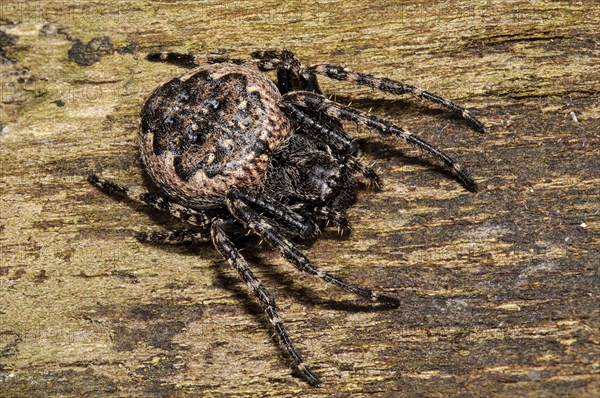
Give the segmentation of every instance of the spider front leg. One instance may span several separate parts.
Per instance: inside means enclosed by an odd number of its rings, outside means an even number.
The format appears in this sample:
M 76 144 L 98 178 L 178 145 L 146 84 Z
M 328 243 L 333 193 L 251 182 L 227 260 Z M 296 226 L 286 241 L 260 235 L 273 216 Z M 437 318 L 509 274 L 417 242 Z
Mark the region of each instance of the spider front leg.
M 319 74 L 336 80 L 353 82 L 359 85 L 367 86 L 394 95 L 399 95 L 409 93 L 416 97 L 439 105 L 462 117 L 473 127 L 478 131 L 483 133 L 487 132 L 485 126 L 466 109 L 446 99 L 411 85 L 401 82 L 381 77 L 377 77 L 366 74 L 353 72 L 347 68 L 339 66 L 327 64 L 317 64 L 306 69 L 306 73 L 311 74 Z
M 289 262 L 299 270 L 319 278 L 346 291 L 357 295 L 372 302 L 380 303 L 392 308 L 399 307 L 399 302 L 397 299 L 387 296 L 377 294 L 367 289 L 345 282 L 338 278 L 316 267 L 310 261 L 293 243 L 282 235 L 269 221 L 247 205 L 237 190 L 233 189 L 226 194 L 226 203 L 232 215 L 246 227 L 263 239 L 272 247 L 277 250 Z
M 409 132 L 382 119 L 364 112 L 337 103 L 315 93 L 298 91 L 286 94 L 283 99 L 289 101 L 293 104 L 298 105 L 317 112 L 321 112 L 337 120 L 347 120 L 376 131 L 383 136 L 393 136 L 402 139 L 408 143 L 418 147 L 433 156 L 452 170 L 467 189 L 473 192 L 477 191 L 477 186 L 473 179 L 463 168 L 459 163 L 446 154 L 425 141 L 413 135 Z
M 249 194 L 242 191 L 237 191 L 237 195 L 248 203 L 252 203 L 268 213 L 271 219 L 274 219 L 281 224 L 294 235 L 303 238 L 309 238 L 319 235 L 320 231 L 315 222 L 300 215 L 287 206 L 279 203 L 264 194 L 255 193 Z
M 350 156 L 347 160 L 348 166 L 353 170 L 361 174 L 366 179 L 368 183 L 375 187 L 376 189 L 380 189 L 383 184 L 381 179 L 374 170 L 370 167 L 363 165 L 355 156 Z
M 281 341 L 284 345 L 288 354 L 292 361 L 292 365 L 301 372 L 310 385 L 315 386 L 320 386 L 320 379 L 305 365 L 301 356 L 297 351 L 292 342 L 277 311 L 275 300 L 271 294 L 266 289 L 262 283 L 255 275 L 244 258 L 225 233 L 223 229 L 224 222 L 219 219 L 212 223 L 211 232 L 212 240 L 214 245 L 223 257 L 227 260 L 229 264 L 235 268 L 241 278 L 252 291 L 267 314 Z
M 299 203 L 292 206 L 291 207 L 293 210 L 304 214 L 305 213 L 320 220 L 325 221 L 328 225 L 330 221 L 337 226 L 340 231 L 348 230 L 351 229 L 347 218 L 342 212 L 332 209 L 327 206 L 317 206 L 319 207 L 308 206 L 303 203 Z
M 360 163 L 353 154 L 355 153 L 358 146 L 355 140 L 349 136 L 338 126 L 334 126 L 330 124 L 324 123 L 307 113 L 299 109 L 288 101 L 283 101 L 281 106 L 292 118 L 298 122 L 305 132 L 311 135 L 316 139 L 327 144 L 341 153 L 346 155 L 346 163 L 353 171 L 361 173 L 370 183 L 377 187 L 381 186 L 381 181 L 374 170 Z
M 355 140 L 350 137 L 340 129 L 331 127 L 326 124 L 321 122 L 300 109 L 289 101 L 283 100 L 280 106 L 286 111 L 286 113 L 290 116 L 301 126 L 303 130 L 310 134 L 314 137 L 342 153 L 351 153 L 355 151 L 357 147 Z

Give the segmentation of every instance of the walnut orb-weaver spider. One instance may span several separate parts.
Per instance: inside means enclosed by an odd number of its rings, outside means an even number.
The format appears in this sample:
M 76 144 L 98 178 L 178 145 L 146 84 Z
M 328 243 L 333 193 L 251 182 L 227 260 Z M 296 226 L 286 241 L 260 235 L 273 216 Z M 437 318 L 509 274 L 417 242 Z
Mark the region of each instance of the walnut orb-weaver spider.
M 316 267 L 291 240 L 316 237 L 329 222 L 343 229 L 349 227 L 345 212 L 352 203 L 358 188 L 356 173 L 377 186 L 381 181 L 376 173 L 357 159 L 357 143 L 343 130 L 342 121 L 350 121 L 383 135 L 399 138 L 427 152 L 451 170 L 468 190 L 476 192 L 476 184 L 466 171 L 451 157 L 405 130 L 371 114 L 331 101 L 322 95 L 316 76 L 321 75 L 336 80 L 347 81 L 397 95 L 406 93 L 437 104 L 460 116 L 478 131 L 485 132 L 485 127 L 467 110 L 445 99 L 405 83 L 354 72 L 339 66 L 322 63 L 305 68 L 290 51 L 254 51 L 251 60 L 213 58 L 201 59 L 192 55 L 168 52 L 148 54 L 147 60 L 171 62 L 194 69 L 159 86 L 147 100 L 142 110 L 139 134 L 141 158 L 146 171 L 160 192 L 154 193 L 124 187 L 95 175 L 88 176 L 89 183 L 111 195 L 125 198 L 169 212 L 187 227 L 168 232 L 138 233 L 137 238 L 143 242 L 166 243 L 185 243 L 211 240 L 218 251 L 235 269 L 260 302 L 295 367 L 312 386 L 320 386 L 320 380 L 306 365 L 294 346 L 277 311 L 275 301 L 229 237 L 249 230 L 265 241 L 300 271 L 310 274 L 370 301 L 394 308 L 400 304 L 398 300 L 346 282 Z M 276 85 L 260 72 L 273 70 L 277 73 Z

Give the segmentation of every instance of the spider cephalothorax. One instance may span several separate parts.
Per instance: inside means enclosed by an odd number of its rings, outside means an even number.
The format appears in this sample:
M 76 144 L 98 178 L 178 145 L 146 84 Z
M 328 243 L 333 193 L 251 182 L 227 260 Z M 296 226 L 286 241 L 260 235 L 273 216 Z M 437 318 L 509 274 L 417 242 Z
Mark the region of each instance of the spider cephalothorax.
M 398 300 L 345 282 L 315 267 L 290 239 L 313 237 L 329 222 L 342 228 L 348 227 L 345 212 L 353 202 L 358 185 L 356 174 L 379 186 L 378 174 L 358 161 L 356 143 L 342 128 L 342 121 L 351 121 L 387 136 L 394 136 L 422 149 L 451 169 L 468 190 L 476 191 L 475 181 L 451 157 L 399 127 L 367 113 L 331 101 L 322 96 L 315 75 L 322 75 L 338 80 L 346 80 L 394 94 L 408 93 L 440 105 L 459 115 L 479 131 L 485 131 L 484 126 L 465 109 L 440 97 L 404 83 L 357 73 L 338 66 L 321 64 L 305 68 L 289 51 L 258 51 L 247 61 L 232 59 L 198 59 L 191 55 L 175 53 L 155 53 L 148 56 L 148 60 L 172 62 L 195 68 L 187 73 L 159 86 L 143 106 L 139 133 L 141 157 L 146 171 L 160 192 L 152 193 L 127 188 L 93 175 L 88 178 L 91 183 L 110 194 L 127 197 L 170 213 L 184 223 L 187 227 L 169 232 L 140 233 L 136 236 L 142 241 L 161 243 L 181 243 L 211 240 L 222 255 L 237 271 L 261 303 L 294 364 L 311 385 L 320 385 L 320 380 L 304 363 L 288 336 L 273 299 L 227 235 L 246 230 L 258 235 L 297 268 L 364 298 L 393 308 L 399 305 Z M 269 70 L 277 71 L 277 85 L 260 72 Z

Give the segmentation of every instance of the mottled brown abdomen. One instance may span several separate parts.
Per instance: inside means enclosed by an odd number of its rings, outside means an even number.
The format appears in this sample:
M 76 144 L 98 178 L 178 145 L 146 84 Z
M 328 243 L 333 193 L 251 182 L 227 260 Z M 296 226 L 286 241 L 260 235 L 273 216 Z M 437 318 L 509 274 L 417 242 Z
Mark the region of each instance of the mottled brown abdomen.
M 278 106 L 281 96 L 273 83 L 257 71 L 242 66 L 227 64 L 201 66 L 158 87 L 146 102 L 141 113 L 140 138 L 141 157 L 146 170 L 154 182 L 173 200 L 181 204 L 197 208 L 209 208 L 222 204 L 224 195 L 230 187 L 244 188 L 257 187 L 262 184 L 269 164 L 271 154 L 291 132 L 290 122 Z

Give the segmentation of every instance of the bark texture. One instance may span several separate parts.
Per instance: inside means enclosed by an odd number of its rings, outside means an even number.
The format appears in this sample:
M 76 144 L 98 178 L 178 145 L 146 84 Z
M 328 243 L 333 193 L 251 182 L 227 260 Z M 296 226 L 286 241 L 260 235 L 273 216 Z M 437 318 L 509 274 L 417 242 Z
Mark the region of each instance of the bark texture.
M 0 397 L 156 396 L 494 396 L 599 396 L 600 123 L 600 7 L 596 1 L 321 1 L 311 4 L 299 1 L 2 1 L 0 8 L 0 66 L 1 72 L 0 170 Z M 305 248 L 310 258 L 321 267 L 348 280 L 402 299 L 398 310 L 379 310 L 295 270 L 266 248 L 255 252 L 256 241 L 246 241 L 244 253 L 276 298 L 292 338 L 325 385 L 318 390 L 291 374 L 264 314 L 242 284 L 209 244 L 192 247 L 159 247 L 137 243 L 131 233 L 169 226 L 169 219 L 107 197 L 86 184 L 86 174 L 93 172 L 129 185 L 144 184 L 135 135 L 141 104 L 157 85 L 182 71 L 178 67 L 144 61 L 144 54 L 158 49 L 241 57 L 262 48 L 284 48 L 294 51 L 305 64 L 327 62 L 411 83 L 472 108 L 491 131 L 483 136 L 437 107 L 409 97 L 396 98 L 348 84 L 321 79 L 323 89 L 341 101 L 390 119 L 459 158 L 481 184 L 479 193 L 468 193 L 449 175 L 411 147 L 356 129 L 366 159 L 377 167 L 386 184 L 381 192 L 363 190 L 351 211 L 352 235 L 339 238 L 333 230 Z

